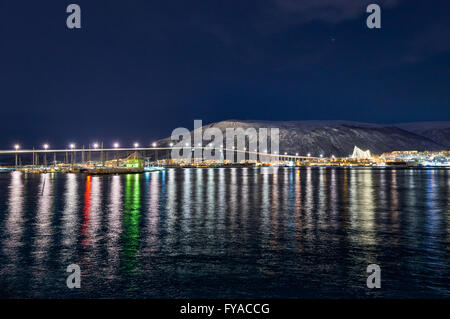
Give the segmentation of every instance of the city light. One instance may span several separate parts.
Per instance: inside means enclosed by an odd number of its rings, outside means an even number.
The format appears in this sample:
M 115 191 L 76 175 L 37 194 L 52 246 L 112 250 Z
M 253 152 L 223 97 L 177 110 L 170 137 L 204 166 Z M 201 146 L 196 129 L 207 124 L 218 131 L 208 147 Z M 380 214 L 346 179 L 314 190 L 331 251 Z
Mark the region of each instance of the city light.
M 273 155 L 278 157 L 282 165 L 292 165 L 284 162 L 290 157 L 289 161 L 295 162 L 295 165 L 302 166 L 306 165 L 311 166 L 352 166 L 356 165 L 373 166 L 413 166 L 431 166 L 442 167 L 440 166 L 450 167 L 450 151 L 446 152 L 438 152 L 396 151 L 379 155 L 375 155 L 371 154 L 369 158 L 365 155 L 370 153 L 369 150 L 348 156 L 349 157 L 337 157 L 333 154 L 318 153 L 318 154 L 307 153 L 307 157 L 298 152 L 294 153 L 273 151 L 272 153 L 267 153 L 269 149 L 264 149 L 264 153 L 256 148 L 242 147 L 245 153 L 254 153 L 262 155 Z M 66 148 L 62 150 L 50 148 L 49 144 L 45 143 L 41 148 L 48 155 L 49 152 L 66 152 L 70 149 L 71 153 L 76 152 L 81 152 L 81 149 L 77 149 L 77 145 L 74 143 L 67 144 Z M 12 144 L 11 149 L 16 151 L 7 151 L 10 153 L 14 153 L 18 158 L 18 154 L 35 152 L 30 150 L 17 151 L 22 147 L 18 144 Z M 208 149 L 220 150 L 223 154 L 223 149 L 218 148 L 221 146 L 213 143 L 209 143 L 202 146 Z M 97 151 L 104 145 L 98 143 L 89 144 L 90 151 L 94 150 Z M 112 143 L 112 145 L 118 154 L 119 150 L 119 143 Z M 218 165 L 213 161 L 206 161 L 201 165 Z M 177 144 L 172 142 L 159 147 L 166 148 L 169 144 L 171 148 Z M 136 142 L 132 144 L 136 150 L 141 146 Z M 237 146 L 231 146 L 234 151 L 241 152 Z M 191 143 L 185 142 L 186 148 L 191 147 Z M 298 158 L 308 157 L 299 163 Z M 105 158 L 101 157 L 100 162 L 103 162 Z M 88 163 L 92 162 L 89 156 Z M 277 156 L 279 153 L 285 156 Z M 193 152 L 196 149 L 190 148 Z M 250 156 L 247 161 L 251 161 Z M 46 160 L 44 156 L 44 164 Z M 53 169 L 58 170 L 58 168 Z

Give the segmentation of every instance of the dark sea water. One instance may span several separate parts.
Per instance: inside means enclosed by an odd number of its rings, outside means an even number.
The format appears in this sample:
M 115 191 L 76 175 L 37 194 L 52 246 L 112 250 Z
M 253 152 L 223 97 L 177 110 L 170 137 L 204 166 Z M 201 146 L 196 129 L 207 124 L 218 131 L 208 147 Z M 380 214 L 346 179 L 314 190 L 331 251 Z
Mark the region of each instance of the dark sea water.
M 206 169 L 168 169 L 164 172 L 131 175 L 90 177 L 85 175 L 65 174 L 26 175 L 19 172 L 0 174 L 0 297 L 77 298 L 81 297 L 222 298 L 338 298 L 347 297 L 370 298 L 395 298 L 450 297 L 450 169 L 356 169 L 316 168 L 311 169 L 281 168 L 275 170 L 247 168 Z M 381 288 L 370 290 L 366 285 L 368 264 L 378 264 L 381 268 Z M 70 289 L 66 287 L 67 267 L 77 263 L 81 269 L 81 289 Z

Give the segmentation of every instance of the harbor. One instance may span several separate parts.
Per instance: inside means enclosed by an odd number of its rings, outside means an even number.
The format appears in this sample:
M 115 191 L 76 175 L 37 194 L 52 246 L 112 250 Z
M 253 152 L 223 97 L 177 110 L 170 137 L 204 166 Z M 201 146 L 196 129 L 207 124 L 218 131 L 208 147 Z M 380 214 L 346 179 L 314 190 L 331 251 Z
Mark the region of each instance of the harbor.
M 94 144 L 94 148 L 84 149 L 75 149 L 74 145 L 70 145 L 70 149 L 58 149 L 50 150 L 46 144 L 41 150 L 21 150 L 17 145 L 14 150 L 0 151 L 0 156 L 6 157 L 10 162 L 14 161 L 13 165 L 0 164 L 0 172 L 19 171 L 36 174 L 43 173 L 78 173 L 91 175 L 134 174 L 162 170 L 175 167 L 186 168 L 243 167 L 345 167 L 396 168 L 418 168 L 423 167 L 446 168 L 450 167 L 450 151 L 431 152 L 427 151 L 396 151 L 379 155 L 372 154 L 369 150 L 364 151 L 355 146 L 352 154 L 346 157 L 325 156 L 321 154 L 317 156 L 282 153 L 251 152 L 247 150 L 225 149 L 223 147 L 203 146 L 184 148 L 177 148 L 172 145 L 158 147 L 155 143 L 149 148 L 139 148 L 137 142 L 133 148 L 119 148 L 116 143 L 112 149 L 98 148 L 98 144 Z M 189 155 L 185 158 L 172 159 L 172 152 L 178 152 L 183 151 Z M 206 151 L 218 154 L 214 159 L 208 159 L 204 157 Z M 231 159 L 226 152 L 231 152 Z

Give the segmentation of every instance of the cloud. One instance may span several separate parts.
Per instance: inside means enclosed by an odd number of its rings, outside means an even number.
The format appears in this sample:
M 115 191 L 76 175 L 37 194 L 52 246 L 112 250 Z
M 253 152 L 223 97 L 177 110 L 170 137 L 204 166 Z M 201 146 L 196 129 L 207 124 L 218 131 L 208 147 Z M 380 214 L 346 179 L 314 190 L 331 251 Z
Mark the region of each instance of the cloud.
M 366 14 L 366 9 L 369 4 L 376 3 L 380 5 L 382 10 L 391 8 L 397 6 L 402 0 L 254 0 L 250 0 L 229 6 L 224 6 L 225 14 L 221 10 L 219 13 L 212 9 L 207 16 L 203 15 L 197 15 L 195 20 L 208 26 L 207 32 L 217 37 L 227 44 L 233 43 L 239 39 L 248 39 L 249 37 L 260 36 L 264 37 L 290 28 L 316 21 L 332 24 L 337 24 L 343 21 L 357 19 Z M 204 23 L 206 18 L 208 23 Z
M 291 21 L 295 20 L 297 24 L 307 23 L 313 21 L 321 21 L 335 24 L 343 21 L 357 18 L 366 13 L 366 7 L 372 3 L 377 3 L 382 9 L 394 7 L 401 1 L 399 0 L 323 0 L 272 0 L 272 5 L 275 10 L 274 13 L 280 16 L 283 16 Z
M 450 51 L 450 42 L 447 40 L 450 39 L 450 23 L 447 21 L 439 21 L 430 26 L 427 27 L 421 32 L 412 39 L 408 55 L 407 53 L 406 60 L 408 62 L 419 62 L 424 60 L 436 54 Z

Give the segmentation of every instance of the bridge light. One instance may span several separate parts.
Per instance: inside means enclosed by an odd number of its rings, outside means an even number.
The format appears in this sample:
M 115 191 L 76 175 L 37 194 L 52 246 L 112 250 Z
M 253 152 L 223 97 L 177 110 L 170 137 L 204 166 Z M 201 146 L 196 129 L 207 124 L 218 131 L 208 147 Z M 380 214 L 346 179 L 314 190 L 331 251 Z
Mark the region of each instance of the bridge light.
M 189 146 L 189 143 L 185 143 L 185 146 Z
M 14 146 L 15 150 L 18 150 L 20 147 L 20 145 L 16 144 Z
M 298 153 L 294 154 L 297 156 L 298 156 Z
M 172 142 L 169 144 L 171 148 L 172 146 L 173 148 L 173 143 Z
M 266 150 L 265 148 L 264 153 L 267 153 L 267 149 Z
M 68 146 L 72 149 L 76 148 L 75 147 L 75 143 L 74 145 L 73 143 Z
M 139 143 L 134 143 L 134 148 L 138 148 L 139 147 Z
M 309 153 L 306 155 L 309 157 L 312 155 Z
M 285 152 L 284 155 L 287 155 L 287 152 Z
M 49 145 L 48 144 L 44 144 L 43 147 L 46 151 L 49 147 Z
M 116 148 L 120 147 L 119 146 L 119 143 L 115 142 L 117 143 L 114 143 L 113 147 Z
M 320 158 L 324 157 L 323 156 L 323 154 L 320 154 Z
M 210 142 L 209 147 L 212 147 L 212 144 Z
M 93 146 L 93 148 L 97 149 L 99 147 L 98 143 L 94 143 Z
M 152 143 L 152 147 L 156 147 L 158 145 L 155 143 L 156 142 Z
M 201 147 L 203 145 L 200 143 L 198 143 L 198 146 Z

